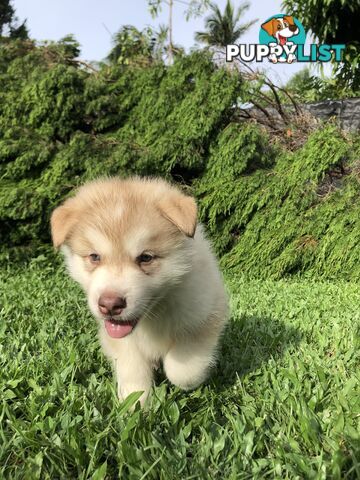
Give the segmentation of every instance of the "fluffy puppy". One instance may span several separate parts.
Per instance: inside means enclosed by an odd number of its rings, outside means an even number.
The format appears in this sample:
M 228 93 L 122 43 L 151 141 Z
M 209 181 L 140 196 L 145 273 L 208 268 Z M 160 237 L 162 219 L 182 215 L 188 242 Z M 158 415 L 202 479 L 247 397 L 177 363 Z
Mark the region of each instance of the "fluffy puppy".
M 142 391 L 141 404 L 145 401 L 152 384 L 154 366 L 161 360 L 168 380 L 183 389 L 192 389 L 203 382 L 214 362 L 217 345 L 227 317 L 227 300 L 217 263 L 201 225 L 197 225 L 197 209 L 194 199 L 181 193 L 177 188 L 160 179 L 141 179 L 136 177 L 128 179 L 112 178 L 99 180 L 84 185 L 70 198 L 52 212 L 51 223 L 53 243 L 63 251 L 70 274 L 83 288 L 87 295 L 89 307 L 99 324 L 99 335 L 104 352 L 112 362 L 117 380 L 119 397 L 124 398 L 134 391 Z

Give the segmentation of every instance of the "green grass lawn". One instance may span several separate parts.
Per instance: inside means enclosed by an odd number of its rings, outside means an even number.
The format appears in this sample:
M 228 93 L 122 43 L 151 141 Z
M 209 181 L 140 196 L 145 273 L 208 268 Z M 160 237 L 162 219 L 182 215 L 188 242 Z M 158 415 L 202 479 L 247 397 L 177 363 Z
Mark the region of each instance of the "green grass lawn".
M 96 336 L 96 325 L 88 311 L 84 297 L 79 288 L 66 276 L 64 270 L 41 258 L 27 267 L 3 268 L 0 274 L 0 478 L 49 479 L 170 479 L 335 478 L 360 478 L 360 399 L 359 374 L 360 284 L 302 281 L 252 281 L 229 276 L 228 284 L 232 299 L 232 318 L 223 339 L 219 363 L 212 376 L 201 388 L 187 394 L 169 384 L 160 373 L 148 409 L 128 412 L 134 397 L 122 403 L 117 400 L 110 367 L 100 350 Z

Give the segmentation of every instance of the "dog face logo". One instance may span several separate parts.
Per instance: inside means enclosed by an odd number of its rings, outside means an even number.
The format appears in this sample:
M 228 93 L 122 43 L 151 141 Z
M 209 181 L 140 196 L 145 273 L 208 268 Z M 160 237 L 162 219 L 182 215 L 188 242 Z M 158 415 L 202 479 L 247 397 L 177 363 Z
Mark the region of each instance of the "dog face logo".
M 306 36 L 304 29 L 300 22 L 297 19 L 290 15 L 281 15 L 283 14 L 273 16 L 265 22 L 261 24 L 260 35 L 259 34 L 260 43 L 268 45 L 271 47 L 281 46 L 283 50 L 283 55 L 270 54 L 268 58 L 272 63 L 283 62 L 292 63 L 297 60 L 295 52 L 296 50 L 296 45 L 304 44 Z
M 268 34 L 276 39 L 278 44 L 283 45 L 287 43 L 288 39 L 299 33 L 299 28 L 295 25 L 294 20 L 292 16 L 285 16 L 282 18 L 273 18 L 266 22 L 261 25 L 261 26 Z

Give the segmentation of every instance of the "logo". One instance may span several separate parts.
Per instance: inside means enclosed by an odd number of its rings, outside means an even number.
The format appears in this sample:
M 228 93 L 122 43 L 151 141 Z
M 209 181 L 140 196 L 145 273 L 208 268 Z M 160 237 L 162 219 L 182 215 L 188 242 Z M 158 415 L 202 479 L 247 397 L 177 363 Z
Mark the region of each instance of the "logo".
M 265 59 L 275 64 L 279 63 L 308 62 L 328 62 L 333 59 L 337 62 L 341 62 L 342 54 L 345 48 L 345 44 L 310 44 L 308 51 L 305 51 L 306 32 L 300 21 L 291 15 L 278 14 L 271 17 L 261 24 L 259 35 L 259 44 L 251 44 L 227 45 L 226 50 L 226 61 L 231 62 L 236 58 L 243 62 L 261 62 Z
M 259 33 L 259 42 L 263 45 L 267 45 L 272 48 L 274 53 L 269 54 L 268 59 L 273 63 L 282 62 L 293 63 L 296 59 L 295 51 L 297 50 L 297 46 L 304 46 L 306 38 L 306 33 L 301 23 L 294 17 L 286 15 L 277 15 L 272 17 L 262 24 Z

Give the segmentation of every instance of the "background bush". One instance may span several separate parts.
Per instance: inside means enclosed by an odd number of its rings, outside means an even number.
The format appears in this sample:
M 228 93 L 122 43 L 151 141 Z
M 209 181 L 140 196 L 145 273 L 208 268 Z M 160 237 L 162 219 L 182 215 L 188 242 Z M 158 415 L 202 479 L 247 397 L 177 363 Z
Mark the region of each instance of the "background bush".
M 358 245 L 359 239 L 359 140 L 345 135 L 330 123 L 314 131 L 295 148 L 271 137 L 255 123 L 239 122 L 236 115 L 237 105 L 247 100 L 253 87 L 239 75 L 215 66 L 206 54 L 199 52 L 177 58 L 171 67 L 155 61 L 142 65 L 104 65 L 98 72 L 83 68 L 75 58 L 78 52 L 75 41 L 69 38 L 57 44 L 37 46 L 30 40 L 3 42 L 0 47 L 0 241 L 3 251 L 19 247 L 35 252 L 40 245 L 49 243 L 49 218 L 51 210 L 82 182 L 100 175 L 161 175 L 179 182 L 198 197 L 202 220 L 207 224 L 217 252 L 221 255 L 224 266 L 255 276 L 276 278 L 300 272 L 331 277 L 360 278 Z

